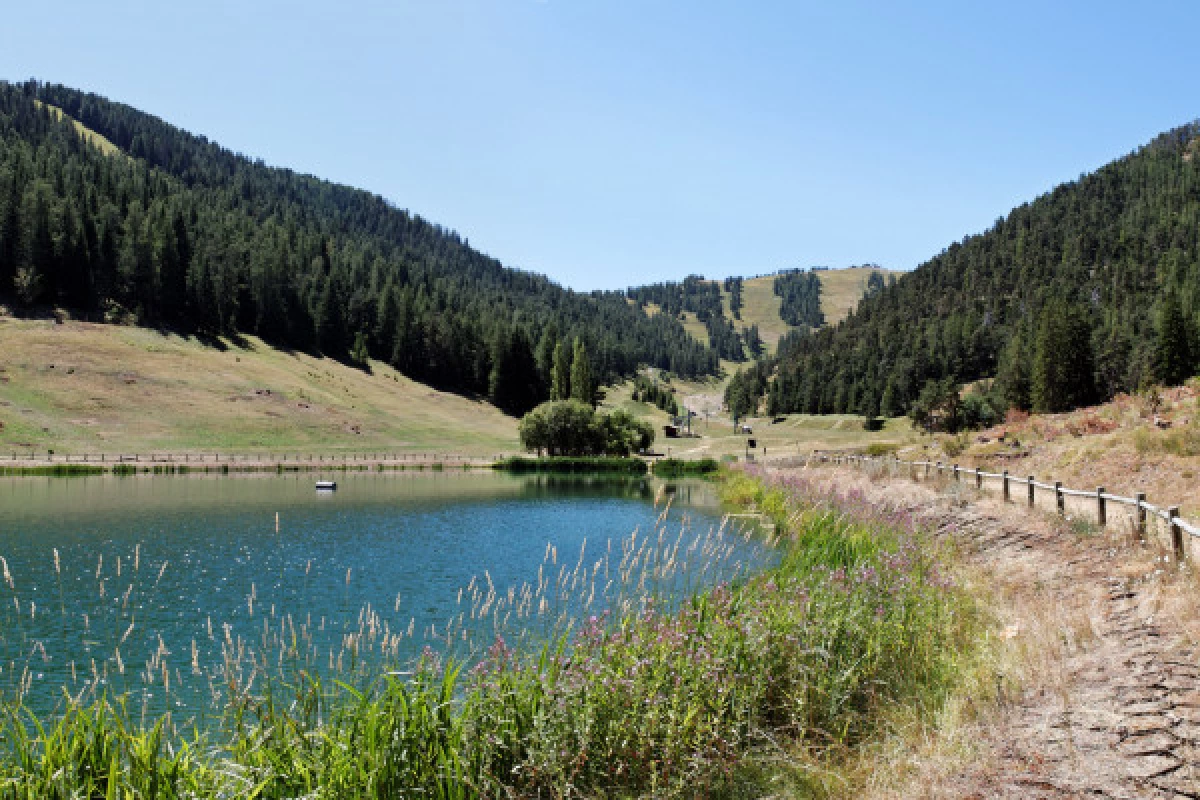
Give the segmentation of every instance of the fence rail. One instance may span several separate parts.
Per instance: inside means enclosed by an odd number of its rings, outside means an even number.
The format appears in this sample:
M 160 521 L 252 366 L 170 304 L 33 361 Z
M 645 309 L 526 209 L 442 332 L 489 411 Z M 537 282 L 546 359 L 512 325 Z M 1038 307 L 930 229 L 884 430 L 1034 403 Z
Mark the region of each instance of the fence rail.
M 1097 522 L 1100 526 L 1107 526 L 1109 504 L 1131 507 L 1134 511 L 1138 535 L 1145 539 L 1147 514 L 1166 523 L 1170 532 L 1173 555 L 1178 562 L 1187 557 L 1184 536 L 1200 538 L 1200 524 L 1179 517 L 1179 506 L 1164 507 L 1148 503 L 1143 492 L 1131 497 L 1109 493 L 1102 486 L 1090 491 L 1065 487 L 1061 482 L 1038 481 L 1031 475 L 1025 478 L 1012 475 L 1007 471 L 997 473 L 936 461 L 910 461 L 894 458 L 841 453 L 828 453 L 817 451 L 812 456 L 822 463 L 856 465 L 876 464 L 895 467 L 906 466 L 916 470 L 923 469 L 926 476 L 934 472 L 939 476 L 949 473 L 955 481 L 961 481 L 964 476 L 974 476 L 977 488 L 983 488 L 984 480 L 1000 480 L 1005 502 L 1012 500 L 1012 485 L 1027 487 L 1027 503 L 1032 509 L 1036 504 L 1036 490 L 1053 492 L 1058 513 L 1065 514 L 1065 498 L 1089 499 L 1095 502 Z
M 11 450 L 0 454 L 0 462 L 67 463 L 225 463 L 243 462 L 252 463 L 343 461 L 393 462 L 420 461 L 472 461 L 504 458 L 504 453 L 493 456 L 484 454 L 473 455 L 445 452 L 362 452 L 270 451 L 227 453 L 208 451 L 133 453 L 94 452 L 68 453 L 51 450 L 30 451 Z
M 77 466 L 107 471 L 131 470 L 153 472 L 218 471 L 306 471 L 328 469 L 380 469 L 467 468 L 486 466 L 504 459 L 506 454 L 467 454 L 448 452 L 386 452 L 382 451 L 337 453 L 310 451 L 282 451 L 230 452 L 206 451 L 136 453 L 36 451 L 0 451 L 0 474 L 42 474 L 41 470 L 61 468 L 69 470 Z

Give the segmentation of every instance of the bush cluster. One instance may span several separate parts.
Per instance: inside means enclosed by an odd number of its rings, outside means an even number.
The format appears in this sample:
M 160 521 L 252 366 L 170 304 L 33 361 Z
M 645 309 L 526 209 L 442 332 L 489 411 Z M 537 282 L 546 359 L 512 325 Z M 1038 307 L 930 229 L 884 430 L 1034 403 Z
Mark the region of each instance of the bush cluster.
M 719 462 L 712 458 L 697 459 L 693 460 L 667 458 L 656 461 L 653 468 L 654 475 L 666 477 L 693 475 L 709 475 L 717 473 L 720 468 Z
M 497 462 L 493 465 L 494 469 L 517 473 L 605 473 L 644 474 L 647 470 L 646 462 L 637 458 L 611 457 L 553 457 L 537 458 L 511 457 Z
M 589 405 L 577 400 L 544 402 L 521 418 L 518 430 L 522 445 L 528 450 L 555 456 L 595 456 L 602 455 L 624 457 L 648 449 L 654 441 L 654 428 L 649 424 L 620 409 L 609 413 L 598 412 Z

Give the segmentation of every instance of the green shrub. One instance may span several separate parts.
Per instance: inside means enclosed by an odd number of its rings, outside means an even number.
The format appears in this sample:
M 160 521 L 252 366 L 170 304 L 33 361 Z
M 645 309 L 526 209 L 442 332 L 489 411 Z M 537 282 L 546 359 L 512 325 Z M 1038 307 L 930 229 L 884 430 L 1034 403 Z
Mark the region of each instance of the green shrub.
M 692 475 L 708 475 L 717 473 L 721 465 L 714 459 L 710 458 L 691 460 L 667 458 L 656 461 L 653 466 L 654 475 L 672 477 Z
M 597 413 L 589 404 L 574 400 L 544 402 L 525 415 L 520 421 L 518 431 L 523 447 L 540 455 L 543 451 L 552 456 L 625 456 L 648 449 L 656 437 L 651 425 L 620 409 L 609 414 Z
M 105 467 L 91 465 L 77 464 L 60 464 L 56 465 L 25 467 L 0 467 L 0 475 L 15 476 L 48 476 L 65 477 L 98 475 L 106 473 Z
M 517 473 L 603 473 L 644 474 L 647 470 L 646 462 L 636 458 L 594 457 L 547 457 L 539 458 L 511 457 L 494 463 L 493 469 Z
M 956 435 L 943 437 L 940 441 L 941 447 L 948 457 L 954 458 L 966 451 L 970 444 L 970 434 L 965 431 Z

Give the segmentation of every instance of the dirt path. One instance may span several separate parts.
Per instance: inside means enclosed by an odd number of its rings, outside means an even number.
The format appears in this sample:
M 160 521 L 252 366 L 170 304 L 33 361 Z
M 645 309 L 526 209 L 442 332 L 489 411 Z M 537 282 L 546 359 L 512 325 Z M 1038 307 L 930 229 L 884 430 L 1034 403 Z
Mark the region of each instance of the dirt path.
M 998 709 L 983 716 L 973 732 L 975 756 L 948 773 L 915 780 L 916 795 L 950 798 L 1200 798 L 1200 662 L 1194 638 L 1197 615 L 1196 582 L 1176 575 L 1154 548 L 1140 545 L 1118 530 L 1080 532 L 1059 519 L 960 490 L 951 495 L 903 479 L 871 480 L 856 472 L 838 472 L 840 486 L 852 481 L 917 513 L 942 536 L 949 537 L 996 590 L 999 616 L 1010 624 L 1007 631 L 1026 649 L 1028 670 Z

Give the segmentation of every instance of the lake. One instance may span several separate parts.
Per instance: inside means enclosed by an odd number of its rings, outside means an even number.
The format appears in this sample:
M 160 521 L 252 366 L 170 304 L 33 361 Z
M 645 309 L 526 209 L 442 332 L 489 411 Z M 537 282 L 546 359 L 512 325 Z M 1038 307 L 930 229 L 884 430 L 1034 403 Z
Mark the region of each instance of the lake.
M 163 476 L 0 479 L 0 554 L 7 566 L 0 594 L 0 692 L 22 692 L 33 707 L 45 709 L 69 692 L 135 691 L 152 710 L 201 707 L 206 696 L 298 669 L 361 677 L 405 666 L 427 647 L 468 661 L 498 635 L 542 640 L 566 629 L 572 619 L 613 609 L 635 609 L 651 595 L 663 603 L 770 561 L 772 552 L 759 538 L 724 521 L 714 486 L 694 479 L 667 483 L 645 478 L 589 478 L 450 471 L 390 473 L 338 473 L 336 493 L 316 493 L 313 473 L 240 476 Z

